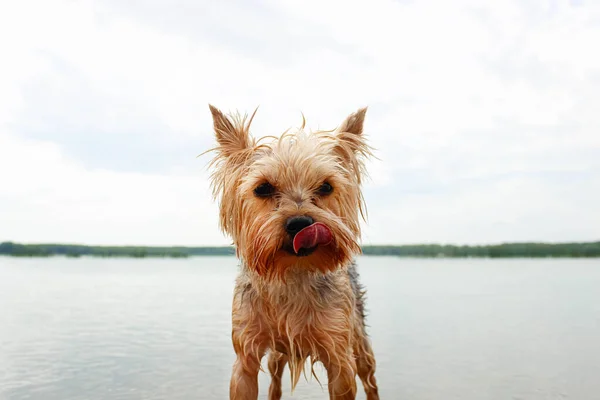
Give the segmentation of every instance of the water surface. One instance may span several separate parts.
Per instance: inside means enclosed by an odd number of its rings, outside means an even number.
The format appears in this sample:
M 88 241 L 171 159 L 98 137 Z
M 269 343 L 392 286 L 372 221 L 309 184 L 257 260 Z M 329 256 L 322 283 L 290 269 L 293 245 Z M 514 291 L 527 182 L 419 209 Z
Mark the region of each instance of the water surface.
M 229 374 L 234 357 L 230 339 L 230 306 L 237 261 L 229 257 L 201 257 L 181 260 L 64 258 L 20 259 L 0 257 L 0 400 L 4 400 L 217 399 L 228 399 Z M 600 399 L 600 260 L 541 259 L 537 260 L 434 259 L 428 260 L 379 257 L 360 257 L 358 270 L 368 290 L 369 328 L 378 362 L 377 374 L 382 399 L 445 400 L 567 399 L 588 400 Z M 302 380 L 293 396 L 289 394 L 289 375 L 284 375 L 284 399 L 327 399 L 327 391 L 314 380 Z M 260 399 L 266 399 L 268 376 L 260 375 Z M 322 382 L 326 382 L 324 373 L 318 368 Z M 359 384 L 360 399 L 365 399 Z

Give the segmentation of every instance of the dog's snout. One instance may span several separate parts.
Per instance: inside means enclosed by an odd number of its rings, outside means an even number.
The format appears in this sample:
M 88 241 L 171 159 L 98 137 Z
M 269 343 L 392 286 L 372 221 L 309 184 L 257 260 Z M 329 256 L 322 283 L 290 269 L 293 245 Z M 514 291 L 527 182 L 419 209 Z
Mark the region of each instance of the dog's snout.
M 308 216 L 296 216 L 290 218 L 286 221 L 285 228 L 287 233 L 292 236 L 292 237 L 303 229 L 313 224 L 314 222 L 312 218 Z

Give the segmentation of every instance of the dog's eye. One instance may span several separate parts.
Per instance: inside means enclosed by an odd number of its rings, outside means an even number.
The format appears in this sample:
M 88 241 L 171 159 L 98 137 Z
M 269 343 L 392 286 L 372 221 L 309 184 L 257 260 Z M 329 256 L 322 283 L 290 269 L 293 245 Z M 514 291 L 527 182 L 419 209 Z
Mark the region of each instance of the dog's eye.
M 319 194 L 324 195 L 330 194 L 333 190 L 333 187 L 327 182 L 325 182 L 319 187 L 318 192 Z
M 262 183 L 254 189 L 254 192 L 256 196 L 261 197 L 268 197 L 272 196 L 275 192 L 275 188 L 269 183 Z

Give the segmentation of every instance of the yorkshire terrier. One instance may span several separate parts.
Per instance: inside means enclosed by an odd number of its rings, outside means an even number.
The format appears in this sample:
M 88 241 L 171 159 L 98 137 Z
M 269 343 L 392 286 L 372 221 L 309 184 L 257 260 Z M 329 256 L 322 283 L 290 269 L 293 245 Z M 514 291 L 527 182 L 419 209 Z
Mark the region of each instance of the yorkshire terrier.
M 379 400 L 375 374 L 376 362 L 365 326 L 365 291 L 360 284 L 354 258 L 360 251 L 360 218 L 365 216 L 365 206 L 360 184 L 366 171 L 364 162 L 372 153 L 363 133 L 366 108 L 361 109 L 347 117 L 338 128 L 330 131 L 306 132 L 304 122 L 299 130 L 256 140 L 249 133 L 253 116 L 226 115 L 210 104 L 217 144 L 213 151 L 211 182 L 214 198 L 219 201 L 221 230 L 232 238 L 241 267 L 236 281 L 232 307 L 232 341 L 236 357 L 230 382 L 230 400 L 256 400 L 258 396 L 258 378 L 262 357 L 268 353 L 268 366 L 271 376 L 268 398 L 274 400 L 282 397 L 281 380 L 285 365 L 289 366 L 293 391 L 309 358 L 313 376 L 317 360 L 326 367 L 330 399 L 355 399 L 357 391 L 356 374 L 361 379 L 368 400 Z

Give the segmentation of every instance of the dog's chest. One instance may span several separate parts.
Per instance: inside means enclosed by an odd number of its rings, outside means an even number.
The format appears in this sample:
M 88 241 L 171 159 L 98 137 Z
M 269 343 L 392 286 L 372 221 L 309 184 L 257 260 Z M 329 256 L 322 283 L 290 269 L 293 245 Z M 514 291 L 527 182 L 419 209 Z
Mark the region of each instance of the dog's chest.
M 262 327 L 262 332 L 268 331 L 269 341 L 280 351 L 286 353 L 293 347 L 297 351 L 313 353 L 323 341 L 328 341 L 332 333 L 344 329 L 349 330 L 352 324 L 354 306 L 352 292 L 345 290 L 348 286 L 331 277 L 320 277 L 310 281 L 295 285 L 272 286 L 255 293 L 253 310 L 255 310 L 256 324 Z
M 261 342 L 283 353 L 305 354 L 315 354 L 323 346 L 331 345 L 332 341 L 347 340 L 351 334 L 356 317 L 355 308 L 355 298 L 347 272 L 340 270 L 332 273 L 317 275 L 311 275 L 301 271 L 296 275 L 289 275 L 285 283 L 261 280 L 249 273 L 243 273 L 238 277 L 236 295 L 234 299 L 233 322 L 234 331 L 245 332 L 246 336 Z

